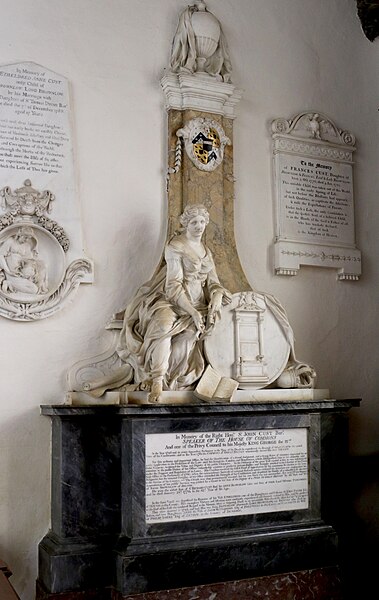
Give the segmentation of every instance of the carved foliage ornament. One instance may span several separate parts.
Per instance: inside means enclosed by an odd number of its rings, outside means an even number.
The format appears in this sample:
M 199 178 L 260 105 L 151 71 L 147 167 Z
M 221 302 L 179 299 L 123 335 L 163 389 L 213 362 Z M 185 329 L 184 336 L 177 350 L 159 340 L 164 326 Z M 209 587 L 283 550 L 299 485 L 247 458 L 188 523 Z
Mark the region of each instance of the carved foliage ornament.
M 66 257 L 70 244 L 68 236 L 60 225 L 46 216 L 45 212 L 50 212 L 52 203 L 55 199 L 54 195 L 48 190 L 41 192 L 33 188 L 30 180 L 26 180 L 23 187 L 17 189 L 13 192 L 8 186 L 1 189 L 2 206 L 6 211 L 0 218 L 0 316 L 15 320 L 32 321 L 50 316 L 62 308 L 65 301 L 77 287 L 84 276 L 91 271 L 91 263 L 84 259 L 75 260 L 66 267 Z
M 63 228 L 54 221 L 45 216 L 44 212 L 51 213 L 52 208 L 50 204 L 55 200 L 55 196 L 48 190 L 40 192 L 33 188 L 29 179 L 24 181 L 24 186 L 13 191 L 7 186 L 0 191 L 0 195 L 2 199 L 2 208 L 8 211 L 0 219 L 0 231 L 6 226 L 14 222 L 17 217 L 36 217 L 36 221 L 42 227 L 49 231 L 55 237 L 66 253 L 68 251 L 70 244 L 69 240 Z
M 182 128 L 178 130 L 176 134 L 178 139 L 183 138 L 186 151 L 190 159 L 197 168 L 204 171 L 213 171 L 221 164 L 224 154 L 224 148 L 226 144 L 231 145 L 230 139 L 226 136 L 224 131 L 220 124 L 216 121 L 208 118 L 199 117 L 191 120 Z

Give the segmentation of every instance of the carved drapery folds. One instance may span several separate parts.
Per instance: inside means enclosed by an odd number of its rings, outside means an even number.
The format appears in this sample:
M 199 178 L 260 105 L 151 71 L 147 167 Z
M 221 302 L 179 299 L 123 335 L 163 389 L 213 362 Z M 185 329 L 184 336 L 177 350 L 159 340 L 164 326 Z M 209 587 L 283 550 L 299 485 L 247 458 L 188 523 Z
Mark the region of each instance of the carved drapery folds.
M 195 4 L 186 8 L 180 16 L 177 29 L 172 46 L 170 66 L 173 73 L 207 74 L 229 83 L 232 69 L 227 44 L 218 19 L 208 11 L 203 0 L 196 0 Z

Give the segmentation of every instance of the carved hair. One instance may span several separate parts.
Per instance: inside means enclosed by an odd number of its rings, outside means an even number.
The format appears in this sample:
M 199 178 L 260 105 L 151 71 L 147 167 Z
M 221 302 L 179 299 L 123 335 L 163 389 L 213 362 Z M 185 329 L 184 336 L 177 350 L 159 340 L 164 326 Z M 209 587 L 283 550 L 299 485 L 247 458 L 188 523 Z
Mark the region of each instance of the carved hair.
M 200 204 L 198 205 L 187 205 L 184 210 L 184 211 L 180 217 L 180 222 L 183 227 L 187 228 L 189 222 L 195 217 L 199 215 L 204 216 L 207 225 L 209 222 L 209 215 L 208 211 L 204 205 Z
M 35 238 L 35 234 L 32 228 L 27 226 L 21 226 L 17 231 L 16 236 L 22 236 Z

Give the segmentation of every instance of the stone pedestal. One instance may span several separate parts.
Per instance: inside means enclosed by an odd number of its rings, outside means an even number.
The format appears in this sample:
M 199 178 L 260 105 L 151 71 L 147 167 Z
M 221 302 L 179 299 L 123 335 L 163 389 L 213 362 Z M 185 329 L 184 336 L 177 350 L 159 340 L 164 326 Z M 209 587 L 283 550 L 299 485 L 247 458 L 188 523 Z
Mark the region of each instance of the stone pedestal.
M 348 430 L 347 412 L 358 400 L 246 404 L 74 407 L 63 405 L 42 407 L 42 414 L 51 417 L 53 426 L 52 505 L 52 528 L 39 545 L 39 563 L 38 598 L 54 599 L 66 593 L 97 593 L 99 598 L 111 597 L 122 598 L 137 594 L 316 569 L 334 568 L 338 565 L 337 532 L 344 513 L 345 468 L 347 452 Z M 275 509 L 273 497 L 280 492 L 278 485 L 272 486 L 259 475 L 261 486 L 266 484 L 264 504 L 242 510 L 247 496 L 239 489 L 234 503 L 219 498 L 212 506 L 212 493 L 196 507 L 196 493 L 191 504 L 183 501 L 183 513 L 177 513 L 177 492 L 172 492 L 172 500 L 165 509 L 157 483 L 160 455 L 170 460 L 169 476 L 161 484 L 162 494 L 168 489 L 178 471 L 178 459 L 184 464 L 183 481 L 188 475 L 187 460 L 194 459 L 194 469 L 198 462 L 229 465 L 238 450 L 231 449 L 239 435 L 246 447 L 251 437 L 278 440 L 288 438 L 294 448 L 292 457 L 296 457 L 296 443 L 306 457 L 308 492 L 286 498 L 282 495 Z M 200 446 L 198 461 L 190 443 L 187 450 L 169 448 L 172 436 L 187 440 L 190 433 L 197 440 L 208 439 L 213 445 L 229 436 L 233 443 L 227 444 L 224 459 L 221 448 L 204 461 L 205 446 Z M 289 469 L 287 460 L 285 469 L 292 487 L 297 486 L 299 471 Z M 230 471 L 222 485 L 232 484 Z M 156 491 L 152 505 L 151 490 L 155 486 Z M 272 451 L 271 465 L 278 452 Z

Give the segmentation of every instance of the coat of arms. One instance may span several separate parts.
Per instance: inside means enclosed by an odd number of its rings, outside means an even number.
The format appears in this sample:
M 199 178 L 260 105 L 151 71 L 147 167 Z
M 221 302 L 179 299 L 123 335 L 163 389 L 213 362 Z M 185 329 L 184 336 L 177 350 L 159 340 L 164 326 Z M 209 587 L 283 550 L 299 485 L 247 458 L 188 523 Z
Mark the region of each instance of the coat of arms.
M 207 118 L 194 118 L 186 124 L 186 126 L 178 130 L 176 134 L 179 138 L 183 138 L 187 154 L 196 167 L 205 171 L 212 171 L 220 165 L 223 159 L 225 145 L 231 143 L 230 139 L 226 136 L 224 130 L 217 121 Z

